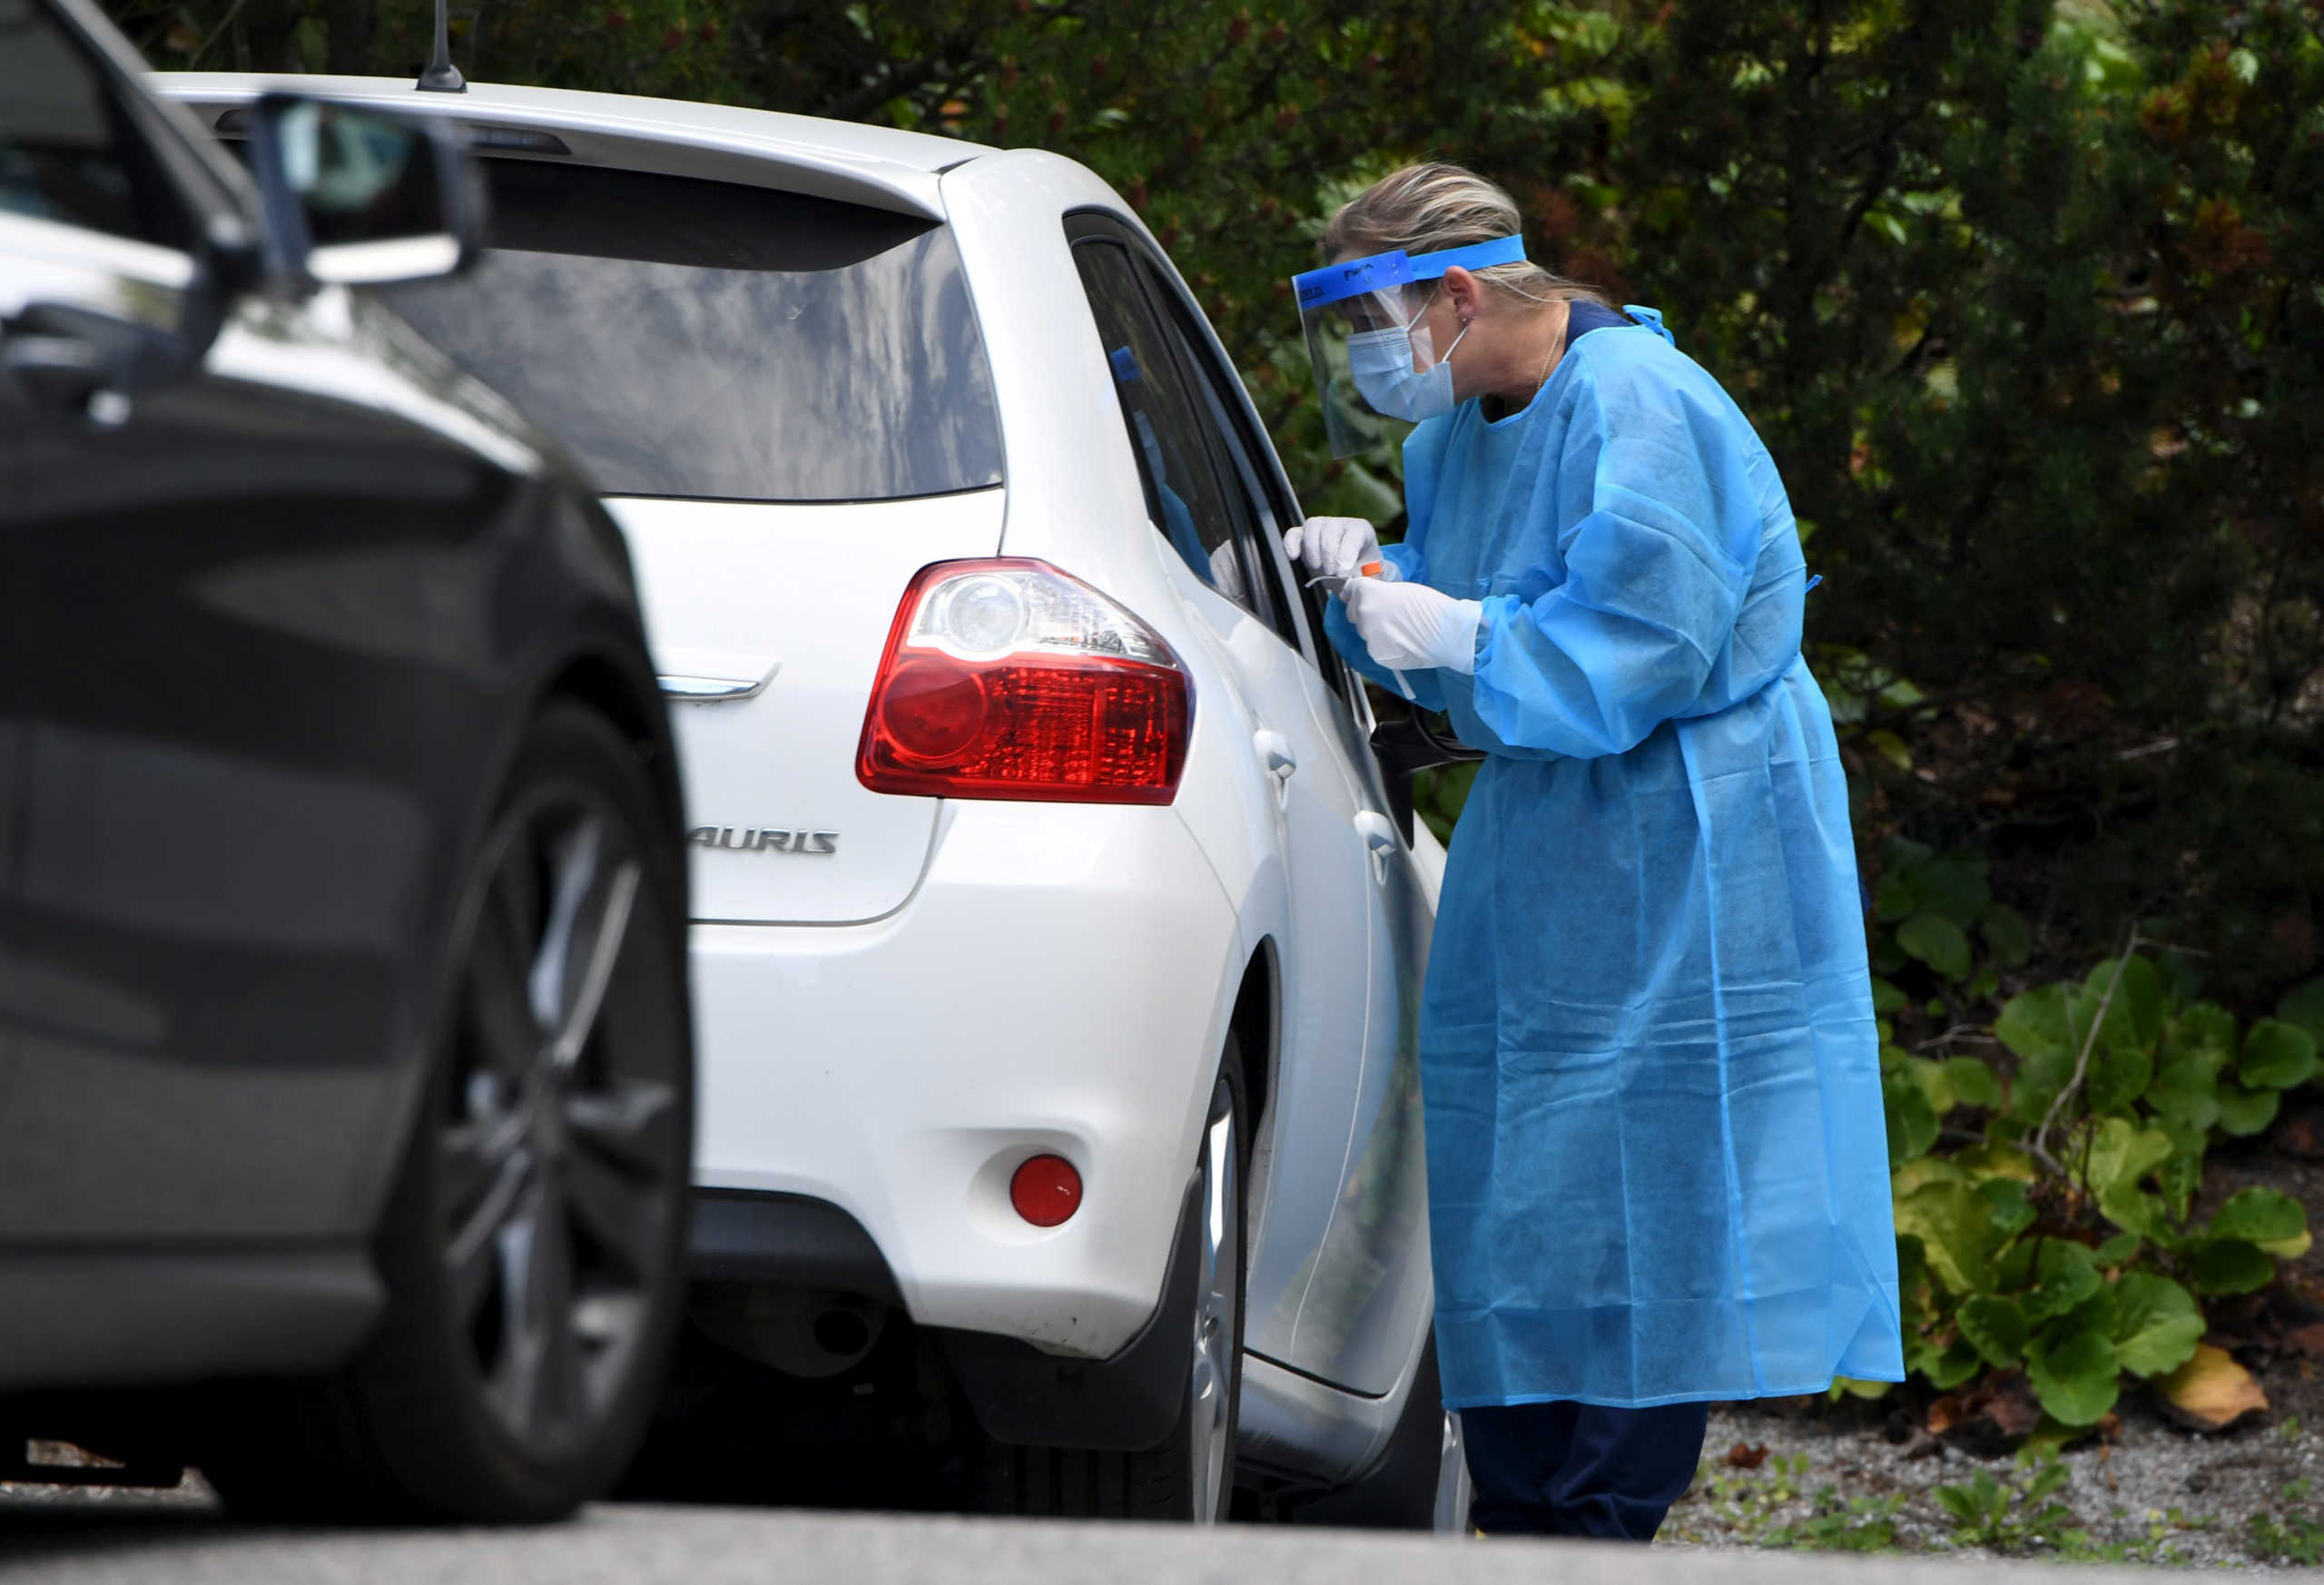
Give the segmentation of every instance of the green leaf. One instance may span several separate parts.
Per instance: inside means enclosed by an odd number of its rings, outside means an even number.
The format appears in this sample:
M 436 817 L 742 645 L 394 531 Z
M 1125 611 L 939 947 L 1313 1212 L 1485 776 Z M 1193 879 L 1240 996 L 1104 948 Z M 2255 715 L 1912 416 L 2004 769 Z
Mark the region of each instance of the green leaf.
M 2163 1117 L 2177 1118 L 2199 1129 L 2206 1129 L 2218 1121 L 2220 1113 L 2217 1077 L 2201 1057 L 2190 1055 L 2171 1059 L 2156 1075 L 2142 1098 L 2146 1105 Z
M 2026 1354 L 2026 1373 L 2044 1411 L 2061 1422 L 2073 1427 L 2093 1424 L 2112 1408 L 2119 1394 L 2118 1363 L 2112 1340 L 2095 1330 L 2078 1328 L 2053 1338 L 2045 1334 L 2029 1344 Z
M 2137 1046 L 2119 1046 L 2105 1041 L 2093 1052 L 2085 1077 L 2085 1096 L 2091 1112 L 2100 1115 L 2123 1112 L 2146 1090 L 2152 1074 L 2152 1058 L 2147 1048 Z
M 2202 1152 L 2200 1140 L 2192 1149 L 2183 1145 L 2157 1174 L 2164 1198 L 2173 1216 L 2183 1222 L 2189 1216 L 2194 1196 L 2200 1190 L 2202 1168 Z
M 1900 1236 L 1896 1241 L 1899 1290 L 1908 1337 L 1916 1335 L 1915 1329 L 1928 1317 L 1934 1285 L 1929 1280 L 1925 1252 L 1919 1239 L 1915 1236 Z
M 1987 862 L 1982 858 L 1966 854 L 1953 854 L 1924 863 L 1915 876 L 1920 911 L 1935 914 L 1965 931 L 1978 924 L 1992 900 L 1986 881 Z
M 1977 1186 L 1976 1191 L 1990 1209 L 1992 1225 L 1995 1232 L 2003 1237 L 2014 1236 L 2032 1225 L 2036 1218 L 2036 1212 L 2029 1201 L 2025 1185 L 2012 1179 L 2002 1178 L 1989 1180 Z
M 1979 917 L 1978 929 L 1994 957 L 2005 967 L 2014 968 L 2023 967 L 2032 956 L 2032 927 L 2021 913 L 1997 901 L 1987 906 Z
M 2121 1367 L 2142 1378 L 2172 1372 L 2191 1359 L 2205 1330 L 2205 1321 L 2196 1299 L 2180 1284 L 2152 1273 L 2127 1272 L 2115 1285 L 2118 1315 L 2114 1334 L 2117 1358 Z
M 2219 1127 L 2229 1136 L 2246 1137 L 2260 1134 L 2274 1121 L 2280 1105 L 2281 1092 L 2272 1088 L 2249 1089 L 2234 1082 L 2222 1080 L 2218 1087 Z
M 2183 1058 L 2199 1063 L 2206 1072 L 2216 1077 L 2232 1058 L 2237 1047 L 2237 1026 L 2234 1015 L 2214 1002 L 2203 1001 L 2191 1004 L 2167 1025 L 2162 1050 L 2165 1064 Z
M 2109 960 L 2099 964 L 2085 980 L 2085 989 L 2096 999 L 2106 999 L 2110 984 L 2113 989 L 2108 1004 L 2106 1040 L 2151 1049 L 2162 1037 L 2167 997 L 2162 976 L 2152 960 L 2135 954 L 2125 960 Z
M 1959 1525 L 1975 1525 L 1984 1517 L 1984 1505 L 1974 1486 L 1945 1484 L 1935 1487 L 1935 1494 L 1940 1503 Z M 1986 1472 L 1979 1471 L 1978 1474 L 1991 1480 Z
M 1875 890 L 1874 907 L 1876 920 L 1882 924 L 1896 924 L 1919 911 L 1919 894 L 1915 881 L 1915 870 L 1912 867 L 1896 867 L 1892 865 L 1883 874 Z
M 1883 1089 L 1892 1169 L 1926 1153 L 1935 1143 L 1941 1130 L 1937 1117 L 1925 1092 L 1906 1076 L 1900 1072 L 1884 1076 Z
M 1900 736 L 1890 728 L 1878 728 L 1866 733 L 1863 741 L 1899 771 L 1909 772 L 1913 766 L 1911 753 Z
M 1962 1056 L 1946 1058 L 1944 1066 L 1956 1104 L 1991 1109 L 1999 1108 L 2004 1098 L 2002 1085 L 1988 1063 L 1978 1058 Z
M 2005 1177 L 2031 1184 L 2038 1172 L 2033 1158 L 2023 1150 L 2008 1143 L 1989 1140 L 1955 1152 L 1949 1159 L 1963 1172 L 1975 1178 Z
M 1938 913 L 1925 911 L 1913 915 L 1897 927 L 1896 942 L 1906 953 L 1925 963 L 1948 980 L 1965 980 L 1972 967 L 1969 943 L 1961 927 Z
M 2307 1215 L 2300 1202 L 2278 1190 L 2251 1186 L 2232 1196 L 2213 1217 L 2207 1231 L 2214 1237 L 2243 1239 L 2259 1245 L 2294 1240 L 2308 1231 Z
M 2053 983 L 2014 997 L 2004 1008 L 1994 1026 L 1995 1036 L 2016 1056 L 2028 1062 L 2065 1055 L 2069 1072 L 2073 1053 L 2068 1043 L 2065 987 Z
M 2116 1295 L 2111 1286 L 2102 1285 L 2044 1329 L 2048 1334 L 2061 1336 L 2076 1330 L 2093 1330 L 2111 1337 L 2117 1332 L 2120 1315 Z
M 1926 1183 L 1940 1182 L 1972 1184 L 1972 1177 L 1958 1166 L 1955 1157 L 1924 1156 L 1894 1168 L 1891 1180 L 1892 1196 L 1901 1197 Z
M 2030 1328 L 2021 1307 L 2006 1297 L 1981 1295 L 1967 1299 L 1955 1316 L 1961 1334 L 1970 1341 L 1985 1362 L 1998 1368 L 2014 1367 L 2021 1361 L 2030 1335 Z
M 2171 1134 L 2163 1128 L 2139 1128 L 2120 1117 L 2102 1119 L 2093 1138 L 2088 1159 L 2087 1184 L 2096 1196 L 2101 1209 L 2117 1226 L 2149 1236 L 2157 1236 L 2162 1227 L 2162 1201 L 2142 1190 L 2143 1180 L 2171 1159 L 2177 1147 Z
M 2306 981 L 2289 991 L 2280 999 L 2275 1011 L 2275 1018 L 2299 1027 L 2319 1040 L 2324 1040 L 2324 978 L 2316 978 Z
M 2237 1075 L 2247 1087 L 2286 1090 L 2306 1082 L 2315 1072 L 2317 1065 L 2317 1039 L 2299 1026 L 2273 1019 L 2255 1019 L 2245 1036 Z
M 1924 1058 L 1911 1057 L 1901 1066 L 1904 1077 L 1920 1089 L 1928 1101 L 1933 1113 L 1940 1119 L 1955 1107 L 1956 1099 L 1945 1063 Z
M 1918 1236 L 1930 1269 L 1938 1282 L 1958 1297 L 1984 1291 L 1990 1285 L 1984 1245 L 1991 1216 L 1986 1203 L 1969 1188 L 1956 1183 L 1933 1183 L 1898 1197 L 1894 1207 L 1896 1232 Z
M 2144 1241 L 2139 1234 L 2132 1232 L 2118 1233 L 2102 1242 L 2093 1251 L 2093 1262 L 2102 1268 L 2120 1266 L 2134 1255 Z
M 1907 1005 L 1907 998 L 1893 982 L 1884 977 L 1876 976 L 1872 981 L 1873 1004 L 1876 1016 L 1887 1017 Z
M 2169 1159 L 2175 1148 L 2171 1134 L 2159 1127 L 2140 1128 L 2123 1117 L 2106 1117 L 2097 1127 L 2089 1149 L 2087 1183 L 2103 1205 L 2110 1197 L 2135 1193 L 2142 1180 Z
M 1983 1356 L 1965 1337 L 1956 1336 L 1942 1350 L 1920 1337 L 1907 1338 L 1905 1351 L 1908 1371 L 1921 1376 L 1940 1392 L 1955 1387 L 1982 1373 L 1986 1367 Z
M 2035 1286 L 2021 1302 L 2028 1321 L 2038 1324 L 2068 1313 L 2103 1286 L 2088 1246 L 2054 1237 L 2041 1239 L 2034 1264 Z
M 2203 1245 L 2196 1255 L 2192 1275 L 2198 1292 L 2213 1295 L 2231 1295 L 2255 1292 L 2268 1285 L 2275 1277 L 2275 1263 L 2270 1255 L 2250 1241 L 2235 1238 L 2215 1238 Z

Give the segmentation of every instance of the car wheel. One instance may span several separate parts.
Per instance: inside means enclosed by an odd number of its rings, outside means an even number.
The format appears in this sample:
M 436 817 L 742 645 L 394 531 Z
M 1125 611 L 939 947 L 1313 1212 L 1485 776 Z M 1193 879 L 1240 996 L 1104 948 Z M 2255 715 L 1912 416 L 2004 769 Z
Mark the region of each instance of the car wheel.
M 375 1246 L 389 1300 L 380 1324 L 357 1360 L 330 1381 L 261 1393 L 231 1409 L 237 1423 L 203 1463 L 231 1510 L 500 1522 L 552 1520 L 611 1486 L 635 1449 L 663 1379 L 683 1300 L 684 1212 L 691 1164 L 694 1063 L 685 984 L 683 861 L 633 748 L 591 711 L 557 704 L 530 731 L 474 871 L 462 914 L 453 994 L 422 1108 Z
M 987 1507 L 1007 1513 L 1178 1520 L 1206 1525 L 1226 1521 L 1232 1494 L 1243 1344 L 1246 1264 L 1244 1203 L 1250 1143 L 1239 1050 L 1230 1039 L 1213 1090 L 1196 1167 L 1202 1219 L 1200 1267 L 1190 1313 L 1182 1323 L 1191 1355 L 1187 1393 L 1177 1424 L 1163 1443 L 1145 1452 L 1127 1453 L 993 1443 L 989 1448 Z
M 1471 1493 L 1458 1416 L 1443 1409 L 1433 1331 L 1424 1341 L 1421 1358 L 1403 1408 L 1384 1454 L 1372 1472 L 1351 1484 L 1298 1503 L 1287 1514 L 1293 1523 L 1362 1529 L 1396 1529 L 1468 1533 L 1467 1512 Z

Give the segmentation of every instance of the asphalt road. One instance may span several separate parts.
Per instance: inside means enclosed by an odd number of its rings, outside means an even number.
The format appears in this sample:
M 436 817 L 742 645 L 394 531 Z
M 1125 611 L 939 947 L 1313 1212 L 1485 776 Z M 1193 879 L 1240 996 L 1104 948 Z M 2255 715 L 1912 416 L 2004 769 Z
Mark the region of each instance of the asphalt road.
M 72 1505 L 0 1503 L 0 1581 L 54 1581 L 78 1585 L 365 1585 L 424 1581 L 430 1585 L 763 1585 L 771 1580 L 859 1585 L 1990 1585 L 2023 1580 L 2061 1585 L 2056 1565 L 2003 1566 L 1759 1552 L 1719 1552 L 1510 1541 L 1487 1541 L 1238 1526 L 1210 1531 L 1160 1527 L 638 1505 L 600 1505 L 574 1523 L 526 1531 L 268 1531 L 232 1528 L 196 1510 L 84 1501 Z M 2073 1585 L 2153 1581 L 2153 1571 L 2073 1570 Z

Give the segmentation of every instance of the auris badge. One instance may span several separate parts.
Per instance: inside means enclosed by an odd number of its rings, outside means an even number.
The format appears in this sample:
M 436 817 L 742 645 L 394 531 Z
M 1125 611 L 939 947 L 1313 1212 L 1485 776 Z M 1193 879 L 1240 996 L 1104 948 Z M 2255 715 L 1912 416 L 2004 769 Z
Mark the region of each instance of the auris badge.
M 839 835 L 836 832 L 763 828 L 736 828 L 704 826 L 689 831 L 688 841 L 696 845 L 735 852 L 780 852 L 815 855 L 835 855 Z

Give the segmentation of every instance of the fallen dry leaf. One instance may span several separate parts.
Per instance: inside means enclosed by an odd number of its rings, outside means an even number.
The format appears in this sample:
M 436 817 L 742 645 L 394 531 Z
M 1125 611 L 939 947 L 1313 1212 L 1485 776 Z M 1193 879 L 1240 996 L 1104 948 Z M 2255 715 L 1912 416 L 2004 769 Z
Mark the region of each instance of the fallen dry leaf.
M 1768 1444 L 1750 1445 L 1738 1442 L 1732 1446 L 1721 1461 L 1728 1467 L 1739 1469 L 1757 1469 L 1764 1463 L 1768 1454 Z
M 2014 1440 L 2029 1435 L 2040 1425 L 2043 1413 L 2027 1379 L 2020 1373 L 2010 1372 L 1994 1380 L 1979 1408 L 1998 1428 L 2004 1436 Z
M 2186 1364 L 2156 1383 L 2165 1413 L 2200 1431 L 2222 1431 L 2250 1413 L 2266 1412 L 2270 1403 L 2256 1379 L 2224 1350 L 2204 1343 Z
M 1963 1405 L 1959 1398 L 1952 1394 L 1944 1394 L 1932 1401 L 1928 1407 L 1925 1419 L 1925 1429 L 1929 1435 L 1941 1435 L 1963 1418 Z
M 2324 1158 L 2324 1109 L 2309 1107 L 2282 1118 L 2270 1132 L 2270 1142 L 2285 1153 L 2311 1159 Z
M 2290 1330 L 2285 1335 L 2285 1343 L 2292 1349 L 2310 1360 L 2324 1361 L 2324 1321 Z

